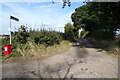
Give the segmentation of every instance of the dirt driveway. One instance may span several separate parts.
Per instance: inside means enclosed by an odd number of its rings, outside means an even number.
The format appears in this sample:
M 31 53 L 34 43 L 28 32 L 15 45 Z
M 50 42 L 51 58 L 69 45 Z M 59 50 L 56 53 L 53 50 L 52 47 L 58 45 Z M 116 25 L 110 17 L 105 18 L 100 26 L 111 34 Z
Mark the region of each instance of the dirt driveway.
M 16 63 L 18 62 L 6 63 L 7 64 L 3 63 L 2 66 L 2 77 L 5 78 L 42 78 L 40 77 L 45 78 L 117 78 L 118 76 L 118 58 L 111 56 L 107 54 L 105 53 L 107 52 L 100 52 L 99 50 L 92 48 L 82 48 L 79 46 L 73 46 L 67 51 L 63 53 L 59 54 L 49 57 L 48 57 L 44 59 L 39 59 L 31 61 Z M 83 43 L 86 41 L 82 41 Z

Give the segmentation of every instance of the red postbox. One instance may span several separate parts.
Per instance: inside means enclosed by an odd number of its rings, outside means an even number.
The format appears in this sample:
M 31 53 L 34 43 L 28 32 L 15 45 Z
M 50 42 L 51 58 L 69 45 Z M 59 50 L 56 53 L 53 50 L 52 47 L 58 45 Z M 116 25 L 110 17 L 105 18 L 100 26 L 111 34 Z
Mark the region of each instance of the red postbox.
M 11 54 L 12 50 L 12 45 L 4 45 L 4 55 L 6 55 Z

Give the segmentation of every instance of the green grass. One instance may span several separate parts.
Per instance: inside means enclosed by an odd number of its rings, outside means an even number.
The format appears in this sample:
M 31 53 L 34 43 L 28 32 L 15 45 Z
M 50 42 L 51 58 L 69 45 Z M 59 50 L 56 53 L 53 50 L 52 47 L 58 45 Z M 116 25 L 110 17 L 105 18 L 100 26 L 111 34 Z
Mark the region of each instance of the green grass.
M 2 43 L 0 47 L 2 48 L 1 55 L 3 60 L 5 60 L 11 58 L 16 59 L 14 58 L 29 59 L 43 56 L 47 56 L 52 55 L 56 53 L 60 53 L 58 52 L 63 51 L 67 49 L 69 48 L 67 47 L 71 46 L 68 44 L 72 44 L 71 42 L 67 41 L 64 40 L 64 35 L 66 34 L 61 35 L 61 33 L 55 31 L 41 30 L 40 31 L 36 30 L 30 30 L 28 33 L 27 27 L 23 25 L 21 25 L 18 31 L 19 32 L 16 32 L 12 33 L 12 45 L 13 49 L 12 54 L 8 55 L 9 56 L 4 56 L 3 53 L 4 49 L 3 47 L 4 45 L 8 45 L 9 43 L 9 37 L 8 35 L 4 35 L 4 38 L 1 39 Z

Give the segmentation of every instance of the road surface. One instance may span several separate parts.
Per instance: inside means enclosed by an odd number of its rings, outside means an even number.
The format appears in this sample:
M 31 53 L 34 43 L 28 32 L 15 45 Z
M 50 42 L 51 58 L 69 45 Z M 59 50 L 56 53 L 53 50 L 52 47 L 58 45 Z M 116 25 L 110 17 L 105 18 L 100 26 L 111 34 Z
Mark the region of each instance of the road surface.
M 24 62 L 19 62 L 3 63 L 2 66 L 2 71 L 3 69 L 2 76 L 4 78 L 117 78 L 118 76 L 118 58 L 116 57 L 111 56 L 105 53 L 107 52 L 104 51 L 102 52 L 96 49 L 88 47 L 89 48 L 83 48 L 80 46 L 73 46 L 67 51 L 63 53 L 59 54 L 49 57 L 42 59 L 33 60 Z M 85 42 L 86 44 L 86 41 L 82 40 L 84 41 L 80 41 L 83 43 Z

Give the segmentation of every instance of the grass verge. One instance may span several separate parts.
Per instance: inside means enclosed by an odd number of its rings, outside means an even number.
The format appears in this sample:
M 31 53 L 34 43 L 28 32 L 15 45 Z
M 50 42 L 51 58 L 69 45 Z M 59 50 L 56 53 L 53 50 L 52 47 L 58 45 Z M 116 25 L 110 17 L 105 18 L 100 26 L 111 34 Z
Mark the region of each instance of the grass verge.
M 64 52 L 65 51 L 68 49 L 69 49 L 69 47 L 74 43 L 64 40 L 59 43 L 61 44 L 56 44 L 52 46 L 47 47 L 44 45 L 35 45 L 37 44 L 30 42 L 25 43 L 27 44 L 22 45 L 18 45 L 17 49 L 14 50 L 13 48 L 13 53 L 7 56 L 4 56 L 2 57 L 3 61 L 7 62 L 5 61 L 11 61 L 22 60 L 35 59 L 49 56 Z
M 115 40 L 96 40 L 92 38 L 88 38 L 89 42 L 93 45 L 94 45 L 95 48 L 104 50 L 108 52 L 110 54 L 115 56 L 120 57 L 120 37 L 116 37 Z

